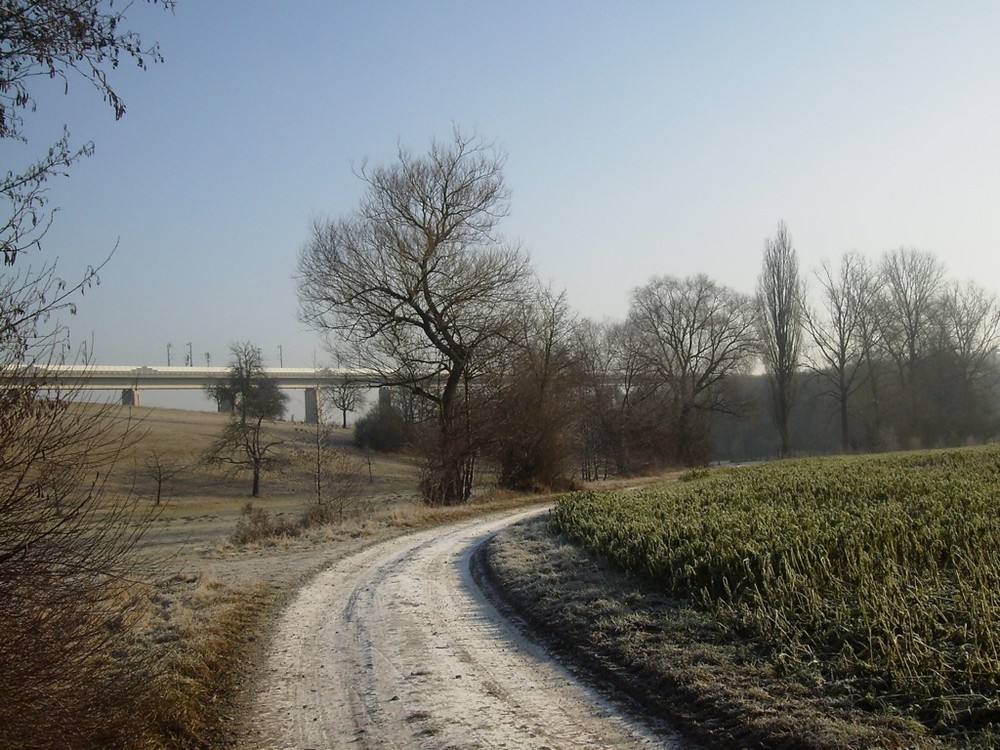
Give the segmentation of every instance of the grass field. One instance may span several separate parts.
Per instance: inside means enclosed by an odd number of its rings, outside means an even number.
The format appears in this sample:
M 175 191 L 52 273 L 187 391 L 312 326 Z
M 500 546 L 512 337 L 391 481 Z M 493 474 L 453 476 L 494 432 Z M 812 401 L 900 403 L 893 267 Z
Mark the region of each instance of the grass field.
M 316 502 L 314 484 L 315 427 L 301 423 L 276 422 L 267 429 L 282 442 L 278 449 L 288 462 L 280 471 L 264 473 L 261 498 L 250 499 L 251 481 L 249 475 L 236 475 L 204 465 L 200 460 L 227 423 L 228 414 L 157 408 L 132 408 L 119 411 L 118 417 L 124 427 L 127 421 L 140 439 L 125 452 L 115 469 L 114 488 L 134 492 L 153 505 L 158 485 L 150 468 L 156 461 L 176 473 L 163 482 L 159 514 L 144 542 L 146 546 L 173 553 L 215 544 L 232 533 L 248 501 L 281 518 L 296 518 Z M 358 494 L 365 497 L 364 507 L 349 510 L 383 513 L 418 502 L 417 481 L 420 466 L 418 458 L 362 452 L 352 447 L 353 430 L 333 428 L 329 431 L 327 448 L 343 455 L 356 476 Z
M 989 447 L 949 451 L 791 461 L 752 467 L 736 467 L 691 480 L 632 492 L 576 493 L 558 501 L 553 528 L 627 572 L 641 576 L 662 593 L 680 597 L 713 616 L 735 636 L 763 644 L 777 674 L 811 673 L 849 695 L 856 704 L 880 712 L 905 712 L 941 735 L 962 736 L 988 747 L 994 742 L 1000 717 L 1000 448 Z

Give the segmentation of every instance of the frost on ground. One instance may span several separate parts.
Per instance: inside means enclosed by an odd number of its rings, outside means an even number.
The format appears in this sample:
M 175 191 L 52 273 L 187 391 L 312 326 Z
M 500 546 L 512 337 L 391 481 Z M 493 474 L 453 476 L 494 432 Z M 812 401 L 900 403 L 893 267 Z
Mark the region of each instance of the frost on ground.
M 502 514 L 392 539 L 334 563 L 303 587 L 283 612 L 276 625 L 249 727 L 242 740 L 243 749 L 258 748 L 626 748 L 681 747 L 674 737 L 658 733 L 627 717 L 553 661 L 498 614 L 472 581 L 468 563 L 475 546 L 499 528 L 540 512 L 536 510 Z

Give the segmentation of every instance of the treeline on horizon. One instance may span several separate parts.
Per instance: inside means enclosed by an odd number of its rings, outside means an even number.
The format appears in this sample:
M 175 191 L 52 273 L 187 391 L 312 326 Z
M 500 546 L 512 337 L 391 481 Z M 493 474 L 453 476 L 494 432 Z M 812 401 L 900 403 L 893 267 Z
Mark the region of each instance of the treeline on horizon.
M 994 440 L 998 430 L 1000 311 L 996 295 L 973 283 L 948 279 L 945 267 L 933 253 L 903 248 L 885 253 L 875 262 L 856 252 L 845 253 L 836 265 L 825 263 L 805 280 L 799 276 L 788 230 L 780 223 L 776 238 L 766 241 L 764 266 L 756 295 L 743 294 L 700 275 L 687 278 L 655 276 L 633 292 L 626 320 L 597 322 L 574 317 L 563 296 L 541 289 L 527 305 L 516 339 L 468 382 L 468 437 L 497 465 L 501 485 L 518 488 L 557 486 L 573 477 L 588 480 L 641 473 L 669 467 L 764 459 L 787 455 L 885 451 L 978 444 Z M 785 312 L 797 337 L 787 409 L 787 446 L 776 417 L 776 377 L 766 358 L 768 302 L 763 281 L 780 245 L 791 260 L 793 299 Z M 420 444 L 431 415 L 423 401 L 405 389 L 395 389 L 391 403 L 384 399 L 357 423 L 357 442 L 378 449 Z

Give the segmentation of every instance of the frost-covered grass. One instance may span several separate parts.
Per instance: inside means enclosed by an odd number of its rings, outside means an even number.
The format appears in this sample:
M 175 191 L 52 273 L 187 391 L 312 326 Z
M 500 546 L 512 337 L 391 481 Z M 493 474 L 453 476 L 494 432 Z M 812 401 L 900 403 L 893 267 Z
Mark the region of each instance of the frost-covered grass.
M 688 599 L 714 615 L 735 634 L 765 643 L 779 672 L 818 667 L 827 678 L 849 686 L 861 704 L 906 711 L 937 730 L 993 733 L 1000 713 L 1000 448 L 990 448 L 792 461 L 726 470 L 701 478 L 631 492 L 579 493 L 560 499 L 554 514 L 555 529 L 626 571 L 644 577 L 660 591 Z

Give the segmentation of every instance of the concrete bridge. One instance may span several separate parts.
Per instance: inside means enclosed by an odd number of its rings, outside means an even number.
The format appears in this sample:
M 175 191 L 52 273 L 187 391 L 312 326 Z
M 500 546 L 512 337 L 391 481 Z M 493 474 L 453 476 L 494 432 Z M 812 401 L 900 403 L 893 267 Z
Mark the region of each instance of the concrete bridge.
M 85 390 L 121 390 L 122 405 L 139 406 L 141 390 L 201 390 L 225 380 L 230 373 L 230 367 L 162 367 L 136 366 L 46 365 L 31 368 L 32 374 L 60 387 Z M 280 389 L 305 390 L 305 422 L 316 423 L 318 416 L 317 390 L 321 387 L 347 384 L 365 387 L 377 387 L 383 382 L 375 371 L 355 368 L 324 369 L 316 368 L 262 368 L 263 374 L 277 382 Z

